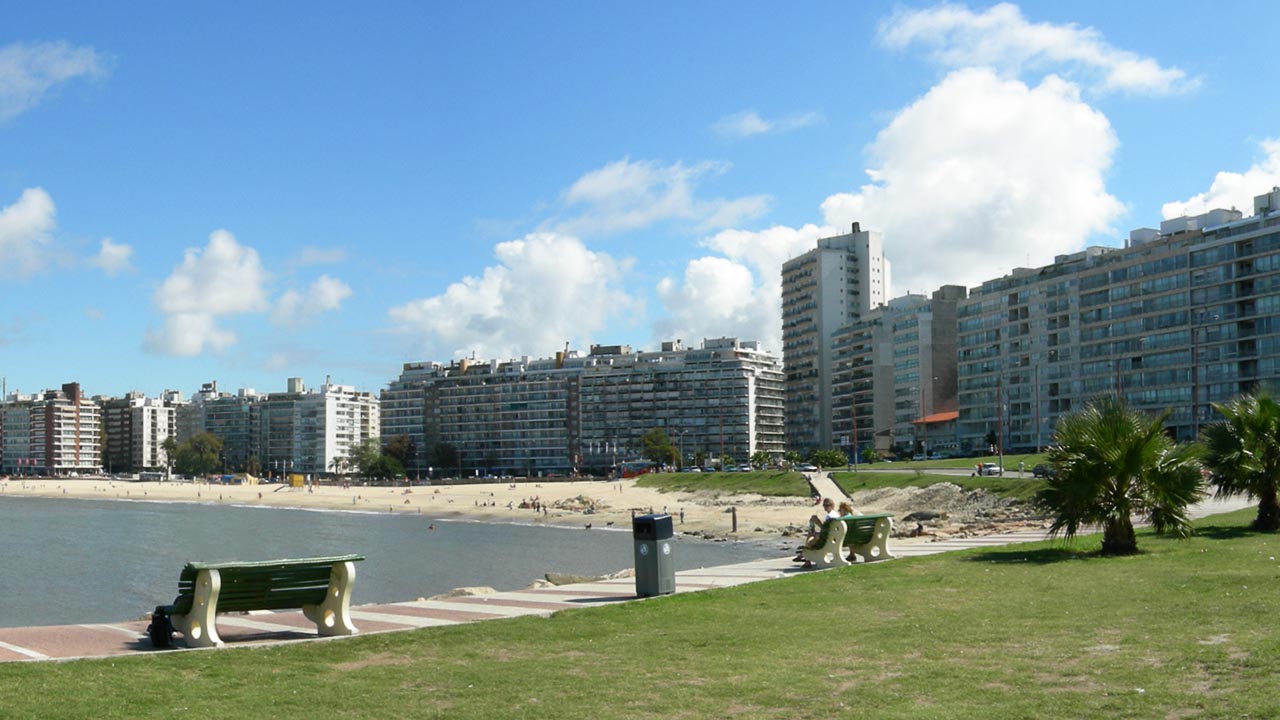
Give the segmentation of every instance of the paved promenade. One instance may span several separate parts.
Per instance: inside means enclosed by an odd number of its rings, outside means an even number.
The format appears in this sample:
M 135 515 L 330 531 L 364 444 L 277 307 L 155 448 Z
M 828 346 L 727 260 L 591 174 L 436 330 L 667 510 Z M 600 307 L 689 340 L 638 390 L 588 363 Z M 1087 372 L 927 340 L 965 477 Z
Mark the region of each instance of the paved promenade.
M 352 609 L 353 620 L 362 634 L 403 630 L 533 615 L 545 616 L 564 609 L 602 606 L 636 600 L 634 579 L 628 578 L 570 585 L 499 593 L 481 596 L 357 606 Z M 111 623 L 0 629 L 0 662 L 54 660 L 174 652 L 198 652 L 184 649 L 153 650 L 146 635 L 147 620 Z M 300 611 L 218 615 L 217 629 L 229 648 L 320 639 Z M 683 593 L 781 578 L 815 571 L 802 569 L 787 557 L 676 572 L 676 593 Z M 890 551 L 899 558 L 924 556 L 972 548 L 1004 546 L 1046 539 L 1044 531 L 1026 531 L 1006 534 L 952 539 L 934 542 L 890 541 Z M 1244 498 L 1226 501 L 1210 500 L 1193 507 L 1192 516 L 1201 517 L 1251 506 Z M 322 641 L 342 641 L 337 638 Z

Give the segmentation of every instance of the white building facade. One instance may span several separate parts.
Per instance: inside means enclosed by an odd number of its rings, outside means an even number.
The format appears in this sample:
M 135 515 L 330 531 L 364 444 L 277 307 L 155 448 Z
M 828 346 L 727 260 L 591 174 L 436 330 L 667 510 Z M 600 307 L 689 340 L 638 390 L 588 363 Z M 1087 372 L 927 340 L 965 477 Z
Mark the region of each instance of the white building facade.
M 786 442 L 789 449 L 801 450 L 832 447 L 835 437 L 832 433 L 833 411 L 831 392 L 833 378 L 832 336 L 838 330 L 859 320 L 871 310 L 884 304 L 889 297 L 890 277 L 889 263 L 884 257 L 882 237 L 878 232 L 861 230 L 859 223 L 854 223 L 849 234 L 820 239 L 816 248 L 784 263 L 782 271 L 782 333 L 785 380 L 785 414 Z

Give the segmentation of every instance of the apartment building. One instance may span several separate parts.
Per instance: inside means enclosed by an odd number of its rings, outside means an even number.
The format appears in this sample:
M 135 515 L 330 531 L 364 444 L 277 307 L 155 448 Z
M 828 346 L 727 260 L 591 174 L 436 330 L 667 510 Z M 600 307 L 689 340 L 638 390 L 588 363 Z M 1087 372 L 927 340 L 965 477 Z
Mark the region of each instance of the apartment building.
M 959 301 L 966 297 L 966 288 L 946 285 L 929 296 L 910 294 L 895 298 L 832 334 L 832 436 L 847 452 L 852 450 L 848 437 L 856 429 L 858 451 L 873 447 L 879 454 L 951 453 L 958 450 L 953 426 L 957 411 L 956 314 Z
M 184 440 L 197 432 L 208 432 L 223 440 L 221 468 L 230 472 L 242 471 L 277 476 L 287 473 L 322 474 L 335 471 L 340 466 L 335 461 L 349 456 L 352 448 L 368 439 L 379 437 L 379 402 L 371 393 L 357 391 L 354 387 L 326 382 L 318 389 L 308 391 L 302 378 L 288 378 L 284 392 L 261 394 L 247 387 L 234 394 L 219 392 L 216 383 L 206 383 L 179 415 L 179 439 Z
M 663 343 L 661 351 L 632 353 L 628 347 L 592 348 L 591 357 L 601 360 L 582 369 L 579 400 L 581 419 L 579 446 L 584 464 L 594 468 L 613 464 L 615 456 L 638 460 L 641 456 L 641 437 L 652 428 L 663 429 L 687 464 L 698 457 L 727 457 L 733 462 L 744 463 L 758 450 L 780 457 L 784 450 L 784 379 L 776 356 L 761 351 L 758 342 L 723 338 L 705 340 L 699 349 L 684 349 L 679 341 Z
M 837 330 L 859 320 L 872 309 L 886 303 L 889 291 L 889 262 L 884 258 L 882 238 L 879 232 L 861 230 L 859 223 L 853 223 L 851 233 L 818 240 L 816 248 L 785 262 L 782 269 L 782 335 L 785 378 L 785 422 L 787 447 L 797 450 L 832 447 L 833 411 L 831 389 L 833 381 L 832 336 Z
M 1153 412 L 1171 411 L 1166 426 L 1181 440 L 1192 439 L 1212 417 L 1211 406 L 1280 378 L 1276 357 L 1280 346 L 1280 188 L 1255 198 L 1252 217 L 1233 209 L 1165 220 L 1158 229 L 1134 229 L 1125 248 L 1093 248 L 1056 258 L 1052 266 L 1019 270 L 976 287 L 958 309 L 959 442 L 962 449 L 979 450 L 994 444 L 1006 450 L 1032 450 L 1048 443 L 1058 417 L 1103 394 L 1116 394 L 1133 407 Z
M 180 392 L 167 390 L 158 398 L 148 398 L 142 392 L 133 391 L 120 398 L 95 398 L 100 407 L 103 429 L 103 466 L 107 473 L 129 473 L 162 471 L 167 468 L 168 458 L 163 446 L 169 437 L 177 438 L 177 408 L 184 403 Z
M 97 473 L 101 471 L 100 417 L 98 404 L 84 395 L 78 383 L 66 383 L 57 390 L 48 390 L 32 396 L 15 394 L 7 398 L 0 413 L 0 446 L 6 453 L 0 461 L 6 473 L 56 475 Z
M 651 428 L 661 428 L 691 458 L 696 451 L 712 456 L 724 452 L 745 461 L 754 451 L 782 452 L 782 374 L 776 357 L 760 351 L 757 343 L 724 338 L 705 341 L 699 350 L 685 349 L 678 341 L 665 343 L 658 352 L 636 352 L 626 345 L 593 346 L 587 356 L 567 350 L 545 359 L 521 358 L 504 362 L 461 360 L 447 366 L 431 363 L 405 363 L 403 373 L 383 391 L 383 443 L 398 435 L 408 435 L 418 448 L 418 471 L 428 472 L 434 459 L 448 455 L 455 466 L 436 469 L 453 474 L 512 474 L 565 473 L 577 470 L 606 472 L 625 461 L 641 459 L 640 437 Z
M 254 413 L 255 405 L 265 397 L 250 388 L 243 388 L 233 394 L 219 391 L 216 381 L 202 385 L 201 390 L 192 396 L 191 403 L 179 409 L 177 419 L 178 441 L 183 442 L 199 432 L 207 432 L 220 438 L 223 442 L 219 470 L 234 472 L 256 469 L 261 470 L 258 441 L 258 427 Z

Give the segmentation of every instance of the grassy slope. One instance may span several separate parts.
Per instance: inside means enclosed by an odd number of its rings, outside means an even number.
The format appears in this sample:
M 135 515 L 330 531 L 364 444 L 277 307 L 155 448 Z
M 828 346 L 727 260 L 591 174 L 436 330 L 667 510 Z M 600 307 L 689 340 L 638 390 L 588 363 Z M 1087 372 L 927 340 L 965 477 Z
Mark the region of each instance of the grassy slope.
M 838 472 L 833 474 L 834 481 L 848 494 L 858 490 L 874 489 L 884 487 L 924 487 L 943 482 L 953 483 L 966 490 L 984 489 L 996 495 L 1026 501 L 1030 500 L 1036 492 L 1044 487 L 1044 481 L 1030 477 L 1019 478 L 1015 475 L 999 477 L 993 476 L 974 477 L 925 473 L 881 472 L 871 472 L 861 471 L 856 473 Z
M 638 486 L 658 489 L 662 491 L 710 491 L 735 494 L 752 493 L 769 496 L 790 496 L 807 497 L 811 489 L 802 473 L 770 470 L 768 471 L 693 473 L 653 473 L 640 476 L 636 481 Z
M 178 715 L 377 718 L 389 717 L 530 718 L 672 717 L 826 718 L 846 714 L 880 718 L 1105 717 L 1269 717 L 1275 710 L 1274 679 L 1280 671 L 1280 636 L 1273 629 L 1280 601 L 1276 591 L 1280 537 L 1247 532 L 1248 512 L 1207 521 L 1197 537 L 1182 542 L 1139 536 L 1144 555 L 1103 559 L 1083 554 L 1099 545 L 1096 535 L 1069 545 L 1040 544 L 864 565 L 746 586 L 564 613 L 549 619 L 526 618 L 264 649 L 154 655 L 99 661 L 0 664 L 6 717 L 134 718 Z

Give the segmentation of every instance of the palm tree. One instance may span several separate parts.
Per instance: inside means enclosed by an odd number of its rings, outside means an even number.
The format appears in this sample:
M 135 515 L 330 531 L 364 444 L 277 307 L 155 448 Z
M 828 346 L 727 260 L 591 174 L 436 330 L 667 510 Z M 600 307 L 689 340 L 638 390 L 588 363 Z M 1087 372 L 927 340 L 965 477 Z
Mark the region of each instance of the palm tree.
M 1131 517 L 1136 515 L 1150 521 L 1156 531 L 1186 538 L 1192 531 L 1186 508 L 1201 495 L 1200 468 L 1194 446 L 1177 446 L 1162 430 L 1168 411 L 1153 420 L 1129 408 L 1114 397 L 1104 397 L 1089 404 L 1082 410 L 1062 417 L 1055 431 L 1055 443 L 1046 454 L 1058 471 L 1038 497 L 1041 503 L 1055 516 L 1049 532 L 1072 537 L 1085 525 L 1101 525 L 1103 529 L 1102 554 L 1113 555 L 1137 553 L 1137 544 Z
M 1225 419 L 1205 428 L 1202 433 L 1205 450 L 1204 462 L 1211 472 L 1211 483 L 1226 496 L 1242 494 L 1259 500 L 1258 513 L 1252 525 L 1257 531 L 1274 532 L 1280 528 L 1280 505 L 1277 501 L 1277 480 L 1280 476 L 1280 407 L 1267 391 L 1260 391 L 1243 395 L 1227 403 L 1213 406 Z

